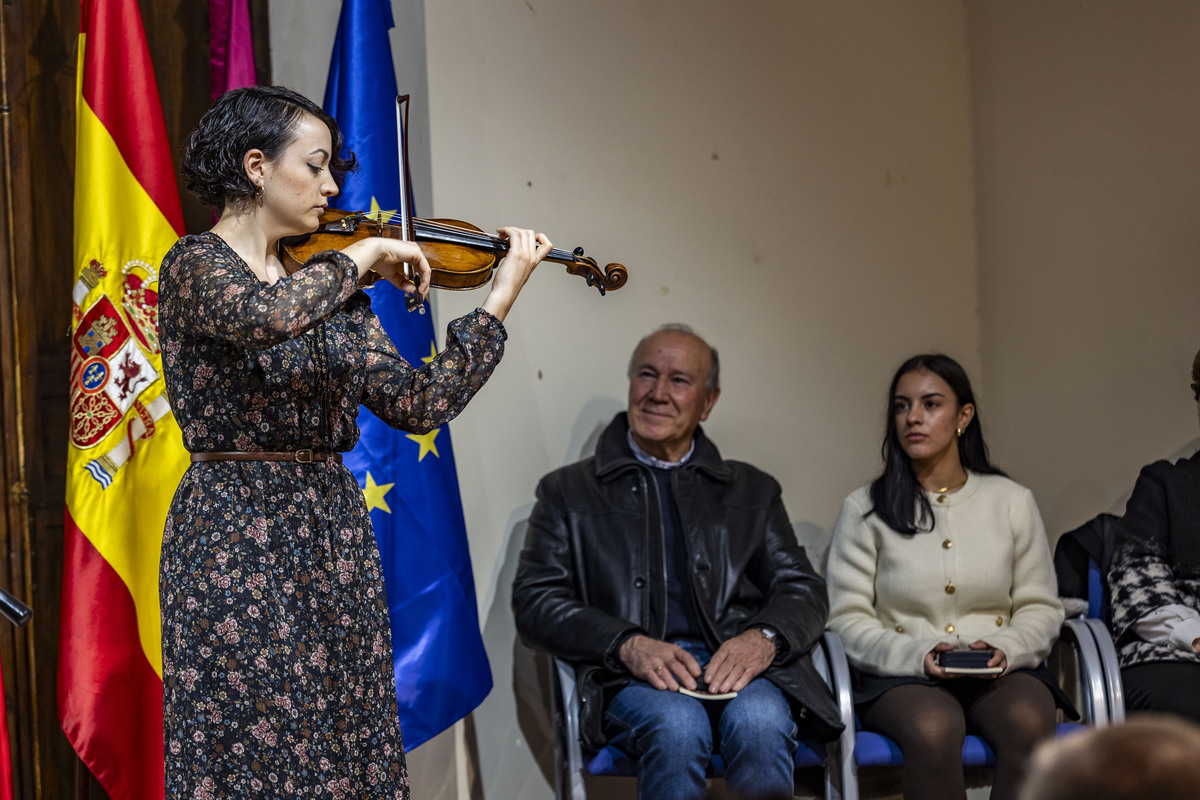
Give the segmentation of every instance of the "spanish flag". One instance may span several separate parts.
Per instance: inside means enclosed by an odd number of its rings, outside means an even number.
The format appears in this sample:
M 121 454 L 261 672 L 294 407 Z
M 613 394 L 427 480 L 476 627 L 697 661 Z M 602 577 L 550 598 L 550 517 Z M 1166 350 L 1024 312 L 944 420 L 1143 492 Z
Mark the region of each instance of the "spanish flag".
M 157 86 L 136 0 L 82 0 L 78 53 L 73 314 L 64 571 L 58 666 L 58 711 L 67 738 L 113 800 L 151 800 L 164 797 L 161 659 L 158 570 L 162 531 L 172 495 L 188 461 L 165 394 L 157 332 L 157 267 L 184 227 Z

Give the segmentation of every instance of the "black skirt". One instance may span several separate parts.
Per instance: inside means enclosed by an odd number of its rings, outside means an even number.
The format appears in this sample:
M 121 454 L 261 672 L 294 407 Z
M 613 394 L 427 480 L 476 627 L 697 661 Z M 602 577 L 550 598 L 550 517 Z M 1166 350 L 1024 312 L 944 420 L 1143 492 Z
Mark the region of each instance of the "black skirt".
M 856 713 L 861 717 L 865 716 L 871 705 L 890 689 L 904 685 L 916 685 L 937 686 L 947 681 L 927 677 L 899 676 L 883 676 L 865 673 L 851 667 L 852 679 L 852 690 Z M 1056 705 L 1071 720 L 1078 721 L 1081 716 L 1045 666 L 1038 667 L 1014 670 L 1012 674 L 1023 673 L 1031 675 L 1046 685 L 1053 697 Z M 957 683 L 965 681 L 979 683 L 991 681 L 992 678 L 959 677 L 952 680 Z

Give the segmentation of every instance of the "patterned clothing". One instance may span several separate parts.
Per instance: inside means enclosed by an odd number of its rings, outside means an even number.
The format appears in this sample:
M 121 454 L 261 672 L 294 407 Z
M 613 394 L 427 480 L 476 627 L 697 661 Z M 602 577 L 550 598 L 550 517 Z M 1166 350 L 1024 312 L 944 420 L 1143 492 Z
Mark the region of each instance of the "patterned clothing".
M 1200 656 L 1190 649 L 1166 641 L 1152 642 L 1142 639 L 1133 628 L 1137 621 L 1166 606 L 1182 606 L 1200 611 L 1200 453 L 1172 464 L 1162 460 L 1143 468 L 1117 529 L 1113 560 L 1108 576 L 1112 593 L 1111 622 L 1121 668 L 1160 661 L 1200 663 Z
M 312 463 L 215 461 L 192 464 L 180 483 L 165 525 L 160 567 L 167 797 L 176 798 L 408 798 L 408 781 L 395 699 L 390 632 L 380 559 L 360 487 L 347 469 L 332 461 Z M 485 382 L 502 355 L 505 331 L 496 318 L 480 310 L 450 323 L 445 350 L 429 364 L 416 370 L 401 358 L 358 287 L 354 262 L 336 251 L 316 255 L 300 272 L 269 287 L 214 233 L 183 237 L 162 261 L 160 311 L 164 370 L 171 404 L 189 451 L 349 451 L 359 439 L 356 418 L 360 403 L 396 428 L 424 433 L 451 420 Z

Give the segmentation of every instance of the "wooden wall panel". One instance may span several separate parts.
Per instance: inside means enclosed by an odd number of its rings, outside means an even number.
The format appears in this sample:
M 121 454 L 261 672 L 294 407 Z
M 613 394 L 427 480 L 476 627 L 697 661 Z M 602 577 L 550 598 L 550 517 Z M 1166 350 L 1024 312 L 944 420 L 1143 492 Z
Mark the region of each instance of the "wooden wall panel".
M 20 379 L 19 418 L 6 421 L 13 436 L 22 438 L 27 499 L 23 513 L 9 516 L 8 546 L 21 554 L 5 562 L 13 568 L 1 578 L 35 609 L 34 619 L 24 631 L 4 630 L 13 640 L 13 652 L 3 652 L 5 667 L 12 665 L 15 681 L 7 685 L 14 760 L 14 787 L 19 797 L 73 797 L 75 756 L 57 724 L 55 682 L 59 590 L 61 575 L 67 381 L 67 340 L 70 312 L 73 141 L 77 5 L 63 0 L 26 0 L 4 4 L 6 86 L 10 107 L 11 148 L 6 154 L 10 170 L 6 177 L 12 202 L 11 216 L 6 215 L 7 269 L 16 302 L 15 329 L 19 347 L 2 353 Z
M 35 607 L 34 621 L 20 632 L 0 621 L 0 645 L 13 750 L 15 786 L 18 798 L 104 799 L 104 792 L 79 762 L 58 725 L 55 684 L 67 450 L 70 296 L 72 273 L 75 72 L 79 13 L 79 0 L 1 0 L 4 79 L 9 104 L 0 113 L 11 133 L 5 153 L 7 192 L 0 191 L 0 377 L 3 399 L 0 408 L 0 477 L 4 494 L 0 516 L 0 583 Z M 207 3 L 182 0 L 139 0 L 176 164 L 182 140 L 208 106 L 208 36 Z M 181 192 L 187 231 L 194 232 L 211 226 L 211 213 Z M 24 503 L 13 491 L 24 469 Z

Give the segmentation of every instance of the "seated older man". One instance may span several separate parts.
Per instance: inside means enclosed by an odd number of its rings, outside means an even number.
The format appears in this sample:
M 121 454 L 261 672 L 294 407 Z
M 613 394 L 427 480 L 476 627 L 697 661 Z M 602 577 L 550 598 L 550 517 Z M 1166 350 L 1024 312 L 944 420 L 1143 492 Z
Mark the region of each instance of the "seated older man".
M 706 769 L 714 751 L 725 760 L 727 789 L 738 798 L 792 797 L 793 757 L 799 738 L 829 740 L 841 730 L 836 706 L 807 655 L 824 628 L 828 607 L 825 586 L 794 537 L 776 480 L 748 464 L 725 460 L 700 428 L 720 394 L 717 351 L 684 325 L 667 325 L 640 341 L 629 368 L 628 408 L 603 431 L 595 456 L 551 473 L 541 481 L 512 592 L 516 626 L 526 643 L 575 664 L 582 698 L 581 739 L 590 750 L 611 742 L 637 759 L 639 798 L 692 800 L 706 796 Z

